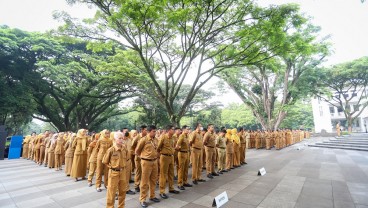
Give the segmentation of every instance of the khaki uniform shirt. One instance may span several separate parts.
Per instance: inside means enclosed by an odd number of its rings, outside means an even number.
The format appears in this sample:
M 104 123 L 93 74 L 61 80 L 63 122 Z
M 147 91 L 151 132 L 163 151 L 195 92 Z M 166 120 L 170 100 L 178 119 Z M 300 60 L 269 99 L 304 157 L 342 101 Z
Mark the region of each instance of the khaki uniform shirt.
M 216 139 L 216 146 L 221 149 L 226 149 L 226 138 L 224 137 L 218 136 Z
M 178 146 L 180 147 L 179 151 L 182 152 L 188 152 L 189 150 L 189 142 L 188 135 L 187 135 L 183 133 L 183 134 L 180 135 L 178 140 L 177 145 Z
M 174 148 L 174 141 L 173 137 L 170 138 L 168 134 L 163 134 L 160 138 L 158 144 L 158 151 L 162 154 L 169 155 L 173 155 L 175 151 Z
M 193 131 L 191 135 L 191 140 L 190 140 L 192 143 L 192 147 L 196 149 L 202 149 L 203 147 L 203 143 L 201 134 L 196 131 Z
M 97 160 L 102 160 L 106 152 L 109 148 L 113 146 L 113 141 L 109 138 L 100 138 L 97 142 L 95 147 L 97 152 Z
M 127 157 L 127 150 L 124 144 L 121 148 L 120 148 L 114 145 L 114 146 L 109 148 L 104 156 L 102 160 L 102 163 L 106 164 L 109 168 L 117 170 L 121 169 L 126 167 Z
M 148 135 L 142 138 L 141 138 L 136 149 L 136 154 L 139 154 L 141 159 L 147 159 L 151 160 L 153 159 L 157 159 L 158 155 L 157 148 L 157 140 L 154 138 L 152 138 Z
M 206 132 L 204 136 L 204 139 L 203 140 L 205 144 L 205 146 L 213 148 L 215 147 L 215 135 L 213 133 L 207 132 Z

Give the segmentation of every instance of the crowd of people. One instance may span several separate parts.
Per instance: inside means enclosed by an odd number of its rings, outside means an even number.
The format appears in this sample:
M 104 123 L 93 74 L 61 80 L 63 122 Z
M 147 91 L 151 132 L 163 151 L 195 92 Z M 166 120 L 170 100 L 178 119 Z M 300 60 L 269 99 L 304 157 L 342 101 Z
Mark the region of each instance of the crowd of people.
M 202 171 L 206 170 L 206 177 L 211 179 L 246 164 L 246 149 L 256 148 L 281 149 L 309 137 L 309 132 L 299 130 L 257 131 L 249 131 L 242 128 L 227 129 L 223 128 L 215 130 L 214 125 L 210 124 L 204 129 L 201 124 L 197 123 L 192 130 L 188 125 L 180 128 L 169 125 L 163 130 L 152 125 L 148 126 L 142 125 L 138 131 L 125 128 L 121 130 L 112 132 L 106 129 L 98 133 L 93 132 L 89 134 L 86 129 L 80 129 L 77 133 L 69 132 L 63 132 L 55 133 L 48 131 L 38 135 L 34 133 L 23 140 L 23 158 L 33 161 L 39 165 L 61 171 L 64 164 L 65 174 L 76 181 L 88 179 L 88 186 L 93 187 L 93 178 L 95 177 L 95 186 L 97 193 L 102 191 L 101 184 L 107 189 L 107 207 L 114 207 L 115 198 L 118 198 L 118 207 L 124 207 L 126 194 L 140 194 L 139 200 L 142 207 L 147 207 L 147 196 L 151 202 L 160 202 L 155 193 L 155 188 L 158 184 L 160 198 L 167 199 L 166 188 L 168 186 L 169 193 L 177 194 L 181 193 L 174 188 L 174 181 L 177 180 L 177 189 L 184 191 L 185 189 L 206 181 L 202 176 Z M 192 184 L 189 183 L 188 174 L 190 165 L 192 174 Z M 130 190 L 129 183 L 134 183 L 134 190 Z

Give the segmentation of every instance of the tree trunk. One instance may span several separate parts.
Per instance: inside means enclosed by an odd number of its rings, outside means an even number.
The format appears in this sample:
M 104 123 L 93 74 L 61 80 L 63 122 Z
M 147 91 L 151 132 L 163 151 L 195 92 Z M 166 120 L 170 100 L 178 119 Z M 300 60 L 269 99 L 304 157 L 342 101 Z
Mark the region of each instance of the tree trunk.
M 348 132 L 351 133 L 352 131 L 352 126 L 353 120 L 351 116 L 349 116 L 347 120 L 348 122 Z

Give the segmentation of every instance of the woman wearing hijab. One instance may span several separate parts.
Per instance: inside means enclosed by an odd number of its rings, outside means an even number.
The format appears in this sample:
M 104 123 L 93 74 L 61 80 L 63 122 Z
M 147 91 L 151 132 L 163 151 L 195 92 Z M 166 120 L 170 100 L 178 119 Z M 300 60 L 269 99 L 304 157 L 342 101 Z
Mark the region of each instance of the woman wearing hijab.
M 86 134 L 87 130 L 83 129 L 79 129 L 81 130 L 78 130 L 77 135 L 72 144 L 72 147 L 75 148 L 71 173 L 71 177 L 74 178 L 77 183 L 79 177 L 81 177 L 83 181 L 84 180 L 86 175 L 87 161 L 87 139 Z
M 113 146 L 113 142 L 110 138 L 111 134 L 109 130 L 105 129 L 100 133 L 100 137 L 96 144 L 95 150 L 97 153 L 96 175 L 96 188 L 97 192 L 101 192 L 102 191 L 100 187 L 101 187 L 102 175 L 104 175 L 104 182 L 105 188 L 108 184 L 108 176 L 109 170 L 107 166 L 108 165 L 103 164 L 102 161 L 105 154 L 109 148 Z
M 64 146 L 65 152 L 65 172 L 67 176 L 70 176 L 71 171 L 72 167 L 74 153 L 75 149 L 72 146 L 73 140 L 75 139 L 76 135 L 75 133 L 71 133 L 69 137 Z
M 58 137 L 58 134 L 54 134 L 50 140 L 49 141 L 47 146 L 48 150 L 48 167 L 50 168 L 54 168 L 55 164 L 55 156 L 54 152 L 55 148 L 55 143 Z
M 55 142 L 53 146 L 54 146 L 55 163 L 55 167 L 56 171 L 62 170 L 63 154 L 63 149 L 62 151 L 65 142 L 64 139 L 64 133 L 59 133 L 59 135 Z

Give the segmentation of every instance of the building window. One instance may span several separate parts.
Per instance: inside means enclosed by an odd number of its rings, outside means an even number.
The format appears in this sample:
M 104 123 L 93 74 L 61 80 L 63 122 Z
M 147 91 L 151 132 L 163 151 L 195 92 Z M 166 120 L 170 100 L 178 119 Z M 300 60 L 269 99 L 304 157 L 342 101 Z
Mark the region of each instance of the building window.
M 334 106 L 330 106 L 329 109 L 331 114 L 334 114 L 335 113 L 335 109 Z
M 360 105 L 353 105 L 354 111 L 359 111 L 359 109 Z
M 340 105 L 338 108 L 337 106 L 337 111 L 339 115 L 342 115 L 343 109 Z
M 321 118 L 323 115 L 323 111 L 322 106 L 319 106 L 319 110 Z

